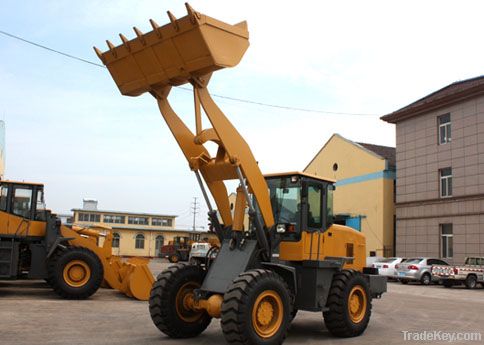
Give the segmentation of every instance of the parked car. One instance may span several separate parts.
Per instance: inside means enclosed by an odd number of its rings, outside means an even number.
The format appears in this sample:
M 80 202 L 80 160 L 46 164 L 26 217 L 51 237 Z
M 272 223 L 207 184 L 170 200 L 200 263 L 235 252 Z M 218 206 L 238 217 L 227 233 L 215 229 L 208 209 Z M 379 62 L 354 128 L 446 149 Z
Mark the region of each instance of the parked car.
M 420 257 L 416 258 L 411 258 L 407 260 L 400 264 L 396 265 L 397 276 L 402 284 L 406 284 L 410 281 L 419 281 L 423 285 L 428 285 L 432 282 L 438 282 L 439 278 L 435 276 L 432 276 L 431 269 L 432 265 L 448 266 L 449 264 L 443 260 L 436 258 L 431 258 Z
M 218 247 L 206 242 L 197 242 L 192 244 L 189 256 L 189 260 L 190 264 L 194 264 L 194 265 L 206 263 L 207 257 L 212 260 L 217 256 L 218 252 Z
M 467 257 L 464 265 L 446 266 L 442 266 L 436 265 L 432 266 L 432 274 L 440 278 L 444 287 L 450 288 L 455 285 L 460 285 L 464 284 L 468 289 L 472 289 L 476 287 L 478 283 L 484 284 L 484 257 Z
M 390 258 L 383 258 L 376 261 L 372 264 L 372 267 L 377 268 L 378 268 L 379 274 L 382 275 L 389 277 L 387 278 L 397 279 L 397 272 L 395 266 L 398 264 L 402 263 L 405 259 L 406 258 L 396 257 L 392 257 Z
M 366 258 L 366 267 L 372 267 L 372 266 L 376 261 L 384 259 L 384 257 L 376 256 L 370 256 Z

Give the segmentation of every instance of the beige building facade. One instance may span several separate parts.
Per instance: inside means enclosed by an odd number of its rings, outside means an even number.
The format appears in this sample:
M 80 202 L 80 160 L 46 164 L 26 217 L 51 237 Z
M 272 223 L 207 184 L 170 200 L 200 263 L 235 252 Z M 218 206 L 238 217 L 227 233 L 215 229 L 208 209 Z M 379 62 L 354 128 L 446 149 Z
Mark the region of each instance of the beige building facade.
M 406 257 L 419 256 L 442 257 L 451 262 L 461 263 L 466 256 L 484 256 L 484 76 L 454 83 L 382 118 L 385 121 L 396 124 L 397 194 L 396 203 L 397 239 L 397 255 Z
M 195 232 L 188 230 L 175 229 L 175 215 L 139 213 L 103 210 L 97 210 L 97 200 L 84 199 L 84 208 L 80 209 L 73 209 L 73 215 L 72 220 L 74 224 L 81 226 L 99 226 L 110 227 L 113 232 L 113 254 L 116 255 L 130 257 L 134 256 L 149 257 L 157 257 L 161 246 L 168 244 L 177 236 L 184 237 L 193 237 L 201 240 L 212 237 L 212 234 L 204 232 Z
M 336 179 L 334 195 L 334 213 L 336 217 L 336 222 L 349 226 L 365 234 L 366 240 L 367 256 L 392 256 L 394 252 L 394 218 L 395 214 L 394 201 L 395 161 L 395 148 L 370 144 L 354 142 L 335 133 L 325 144 L 304 170 L 304 172 L 320 176 Z

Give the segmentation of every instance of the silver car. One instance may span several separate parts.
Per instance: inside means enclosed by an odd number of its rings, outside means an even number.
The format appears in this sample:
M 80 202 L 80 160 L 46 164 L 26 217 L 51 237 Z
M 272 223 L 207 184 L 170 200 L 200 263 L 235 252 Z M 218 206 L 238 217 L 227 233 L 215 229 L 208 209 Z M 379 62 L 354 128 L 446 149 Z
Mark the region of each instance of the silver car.
M 406 258 L 396 257 L 391 257 L 389 258 L 382 258 L 376 261 L 372 264 L 372 267 L 377 268 L 378 268 L 379 274 L 382 275 L 386 276 L 390 279 L 395 279 L 397 275 L 396 266 L 397 265 L 402 263 L 405 259 Z
M 431 258 L 419 257 L 417 258 L 411 258 L 396 266 L 397 277 L 402 284 L 406 284 L 410 281 L 419 281 L 423 285 L 429 285 L 432 281 L 436 282 L 439 280 L 437 277 L 433 277 L 431 273 L 431 269 L 432 265 L 448 265 L 448 263 L 440 259 L 436 258 Z

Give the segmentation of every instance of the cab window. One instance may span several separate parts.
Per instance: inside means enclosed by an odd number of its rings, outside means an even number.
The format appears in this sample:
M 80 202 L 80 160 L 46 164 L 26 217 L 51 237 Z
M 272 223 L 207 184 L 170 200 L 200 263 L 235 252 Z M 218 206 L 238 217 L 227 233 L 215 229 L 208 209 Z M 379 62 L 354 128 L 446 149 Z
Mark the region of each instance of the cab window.
M 1 186 L 0 191 L 0 210 L 3 211 L 7 211 L 7 203 L 8 187 L 6 186 Z
M 19 216 L 26 218 L 30 218 L 31 209 L 32 203 L 32 189 L 20 188 L 15 188 L 14 192 L 12 208 L 12 213 Z
M 308 202 L 307 223 L 308 227 L 315 228 L 322 228 L 321 204 L 322 188 L 318 185 L 308 185 Z

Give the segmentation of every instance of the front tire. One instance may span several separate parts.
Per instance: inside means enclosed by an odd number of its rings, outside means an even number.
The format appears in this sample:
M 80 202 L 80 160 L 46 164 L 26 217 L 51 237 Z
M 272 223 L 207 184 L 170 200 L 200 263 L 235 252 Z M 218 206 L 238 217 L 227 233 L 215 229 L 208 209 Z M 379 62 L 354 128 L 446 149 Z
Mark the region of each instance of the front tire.
M 180 259 L 178 254 L 173 254 L 169 256 L 169 262 L 172 263 L 177 263 L 181 260 Z
M 197 312 L 192 310 L 186 309 L 183 302 L 187 295 L 193 294 L 193 290 L 201 287 L 206 273 L 200 266 L 178 264 L 170 267 L 161 273 L 158 277 L 152 288 L 149 301 L 149 308 L 152 321 L 159 330 L 172 338 L 188 338 L 197 336 L 207 328 L 211 321 L 211 317 L 204 311 Z
M 50 259 L 48 263 L 48 278 L 46 279 L 49 284 L 59 296 L 68 299 L 86 299 L 96 292 L 101 285 L 104 277 L 104 273 L 102 264 L 99 258 L 95 253 L 88 249 L 80 247 L 69 247 L 62 250 L 58 250 Z
M 286 336 L 291 320 L 290 312 L 292 311 L 292 293 L 283 279 L 273 271 L 261 269 L 256 269 L 242 273 L 234 281 L 225 294 L 222 306 L 221 324 L 224 335 L 227 342 L 244 345 L 278 345 L 282 343 Z
M 371 300 L 368 283 L 364 277 L 358 272 L 350 270 L 344 270 L 335 274 L 332 281 L 327 303 L 328 310 L 323 313 L 324 320 L 327 328 L 332 335 L 339 337 L 354 337 L 362 334 L 366 329 L 370 319 L 371 311 Z

